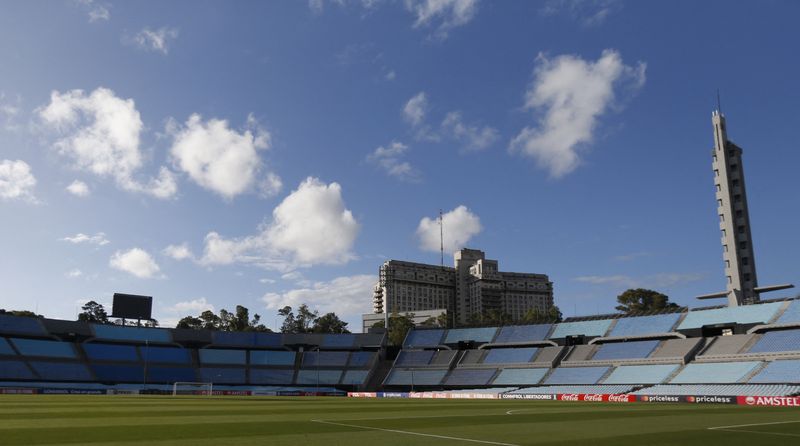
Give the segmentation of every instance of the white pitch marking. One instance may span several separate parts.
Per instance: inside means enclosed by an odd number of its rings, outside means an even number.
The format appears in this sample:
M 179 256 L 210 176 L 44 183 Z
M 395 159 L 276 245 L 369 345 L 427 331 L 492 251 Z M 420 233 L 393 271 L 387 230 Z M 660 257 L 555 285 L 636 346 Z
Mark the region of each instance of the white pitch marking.
M 309 421 L 320 423 L 371 430 L 404 434 L 452 440 L 488 444 L 503 446 L 520 446 L 514 444 L 481 440 L 472 439 L 431 434 L 407 431 L 380 428 L 368 426 L 364 426 L 320 420 L 315 420 L 313 419 Z
M 726 429 L 730 429 L 742 427 L 748 427 L 768 425 L 788 424 L 793 423 L 800 423 L 800 420 L 795 420 L 791 421 L 786 421 L 772 422 L 760 423 L 746 424 L 726 426 L 708 427 L 707 429 L 711 430 Z
M 715 430 L 731 432 L 736 432 L 753 433 L 767 435 L 787 436 L 794 437 L 800 437 L 800 434 L 773 432 L 757 431 L 737 429 L 743 427 L 749 427 L 773 425 L 800 423 L 800 420 L 794 420 L 792 421 L 769 422 L 765 423 L 755 423 L 738 425 L 726 426 L 709 427 L 708 430 Z

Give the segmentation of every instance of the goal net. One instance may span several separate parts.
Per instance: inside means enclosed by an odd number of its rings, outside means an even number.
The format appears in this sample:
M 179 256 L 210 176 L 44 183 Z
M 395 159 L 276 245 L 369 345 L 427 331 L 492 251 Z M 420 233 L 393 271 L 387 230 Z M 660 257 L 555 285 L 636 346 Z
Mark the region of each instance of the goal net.
M 213 383 L 209 382 L 175 382 L 173 385 L 173 396 L 178 395 L 205 395 L 209 396 L 213 394 Z

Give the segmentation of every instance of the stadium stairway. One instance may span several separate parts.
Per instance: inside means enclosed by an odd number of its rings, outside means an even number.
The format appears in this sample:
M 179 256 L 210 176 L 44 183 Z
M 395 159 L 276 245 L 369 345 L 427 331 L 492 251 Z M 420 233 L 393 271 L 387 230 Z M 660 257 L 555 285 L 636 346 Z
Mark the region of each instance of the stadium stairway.
M 382 390 L 382 384 L 388 376 L 393 366 L 394 361 L 389 359 L 380 359 L 372 374 L 365 384 L 364 388 L 371 391 L 374 390 Z
M 760 363 L 760 365 L 756 367 L 749 373 L 744 376 L 740 382 L 743 383 L 747 383 L 765 368 L 766 368 L 769 363 L 765 361 Z

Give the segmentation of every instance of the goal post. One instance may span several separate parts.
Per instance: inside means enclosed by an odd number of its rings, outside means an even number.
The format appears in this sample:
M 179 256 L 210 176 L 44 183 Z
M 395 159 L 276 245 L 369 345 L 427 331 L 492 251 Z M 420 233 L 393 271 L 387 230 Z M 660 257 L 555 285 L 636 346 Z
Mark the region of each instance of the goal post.
M 213 395 L 213 382 L 175 382 L 173 385 L 173 389 L 172 396 L 181 395 L 204 395 L 209 396 Z

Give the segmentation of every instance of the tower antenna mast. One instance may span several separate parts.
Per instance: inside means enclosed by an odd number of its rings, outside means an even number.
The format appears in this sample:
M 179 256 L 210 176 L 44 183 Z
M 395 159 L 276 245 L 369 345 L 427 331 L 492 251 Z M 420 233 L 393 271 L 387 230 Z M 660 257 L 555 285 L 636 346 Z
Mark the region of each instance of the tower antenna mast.
M 440 266 L 444 267 L 443 252 L 443 218 L 442 211 L 440 208 L 439 212 L 439 216 L 440 236 Z

